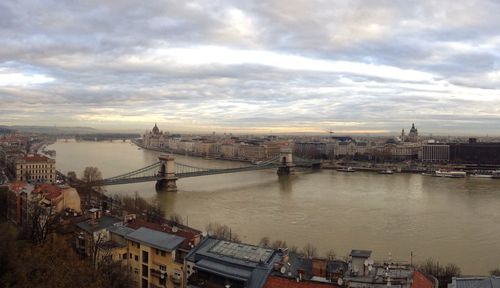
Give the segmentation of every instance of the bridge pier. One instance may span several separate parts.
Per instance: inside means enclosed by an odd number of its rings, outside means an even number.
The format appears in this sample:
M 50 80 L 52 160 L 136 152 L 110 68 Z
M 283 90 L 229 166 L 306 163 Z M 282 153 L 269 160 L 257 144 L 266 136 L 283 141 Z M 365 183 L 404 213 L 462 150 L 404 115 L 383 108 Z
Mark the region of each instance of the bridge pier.
M 292 151 L 290 148 L 285 148 L 280 151 L 280 161 L 282 166 L 278 167 L 278 168 L 277 172 L 278 176 L 287 175 L 291 175 L 295 173 L 295 164 L 293 164 Z
M 167 154 L 165 155 L 160 155 L 159 158 L 161 164 L 160 169 L 158 176 L 162 178 L 157 181 L 156 186 L 156 190 L 160 192 L 160 191 L 171 192 L 177 192 L 177 187 L 176 182 L 178 178 L 176 177 L 175 172 L 175 158 L 172 156 Z
M 162 179 L 157 181 L 155 187 L 157 192 L 177 192 L 177 187 L 176 182 L 177 178 L 173 178 L 171 179 Z

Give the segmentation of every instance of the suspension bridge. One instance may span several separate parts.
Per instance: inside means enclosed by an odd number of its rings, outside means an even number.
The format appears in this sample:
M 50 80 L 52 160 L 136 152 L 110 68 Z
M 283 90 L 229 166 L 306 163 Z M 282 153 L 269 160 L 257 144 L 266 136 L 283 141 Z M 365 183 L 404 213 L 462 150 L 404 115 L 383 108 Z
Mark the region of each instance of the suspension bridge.
M 158 162 L 136 170 L 116 176 L 101 180 L 85 183 L 85 185 L 92 186 L 104 186 L 156 181 L 156 190 L 173 192 L 177 191 L 176 180 L 183 178 L 213 175 L 270 169 L 277 169 L 278 175 L 288 175 L 294 173 L 294 168 L 298 166 L 303 167 L 320 168 L 320 162 L 303 159 L 296 157 L 292 159 L 292 152 L 288 149 L 284 149 L 279 155 L 271 159 L 253 165 L 231 168 L 203 168 L 176 162 L 174 157 L 170 155 L 161 155 Z

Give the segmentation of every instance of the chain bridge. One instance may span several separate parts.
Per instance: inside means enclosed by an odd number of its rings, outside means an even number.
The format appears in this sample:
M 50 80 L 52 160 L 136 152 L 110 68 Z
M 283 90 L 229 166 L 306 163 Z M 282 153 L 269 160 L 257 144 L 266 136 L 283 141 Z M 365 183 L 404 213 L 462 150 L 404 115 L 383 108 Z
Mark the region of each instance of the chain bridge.
M 278 175 L 285 175 L 294 174 L 294 167 L 306 167 L 319 168 L 321 164 L 317 161 L 308 160 L 296 157 L 292 158 L 292 153 L 290 149 L 283 149 L 279 155 L 271 159 L 259 163 L 241 167 L 220 169 L 214 168 L 207 168 L 197 167 L 181 163 L 175 162 L 175 158 L 171 154 L 161 155 L 158 162 L 136 170 L 113 177 L 88 183 L 85 185 L 92 186 L 104 186 L 155 181 L 157 190 L 162 190 L 172 192 L 177 191 L 176 180 L 183 178 L 232 173 L 260 170 L 269 169 L 277 169 Z

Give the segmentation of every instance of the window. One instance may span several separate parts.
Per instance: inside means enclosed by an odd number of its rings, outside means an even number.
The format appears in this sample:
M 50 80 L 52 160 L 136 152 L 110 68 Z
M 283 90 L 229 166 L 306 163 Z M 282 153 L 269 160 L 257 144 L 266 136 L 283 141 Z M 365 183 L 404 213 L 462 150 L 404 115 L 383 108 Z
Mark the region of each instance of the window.
M 125 259 L 123 260 L 127 259 L 127 253 L 125 253 L 122 255 L 122 259 Z
M 135 255 L 134 257 L 135 261 L 139 261 L 139 259 L 138 255 Z
M 148 256 L 148 252 L 144 251 L 142 251 L 142 262 L 144 263 L 148 263 L 149 258 Z
M 162 258 L 163 257 L 167 256 L 166 255 L 166 252 L 161 250 L 160 250 Z
M 132 253 L 129 253 L 129 258 L 132 259 Z
M 142 265 L 142 276 L 144 277 L 148 277 L 148 273 L 149 271 L 148 266 L 144 265 Z
M 144 288 L 148 288 L 148 281 L 146 279 L 142 279 L 142 283 L 141 287 Z

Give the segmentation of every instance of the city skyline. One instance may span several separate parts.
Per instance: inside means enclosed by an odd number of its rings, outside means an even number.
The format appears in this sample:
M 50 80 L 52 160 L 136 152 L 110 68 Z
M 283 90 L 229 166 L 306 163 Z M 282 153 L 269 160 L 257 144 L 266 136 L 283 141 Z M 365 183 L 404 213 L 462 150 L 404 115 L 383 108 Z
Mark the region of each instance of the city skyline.
M 497 126 L 500 120 L 500 46 L 499 17 L 500 3 L 493 1 L 470 1 L 464 4 L 448 1 L 389 2 L 381 1 L 340 1 L 334 5 L 310 1 L 273 1 L 263 5 L 250 1 L 195 2 L 153 1 L 140 5 L 133 1 L 64 4 L 57 1 L 20 1 L 0 3 L 0 35 L 4 41 L 0 51 L 0 125 L 87 126 L 105 130 L 125 130 L 144 131 L 157 122 L 162 130 L 175 132 L 262 133 L 327 133 L 328 129 L 343 134 L 394 134 L 415 122 L 421 134 L 492 136 L 500 135 Z

